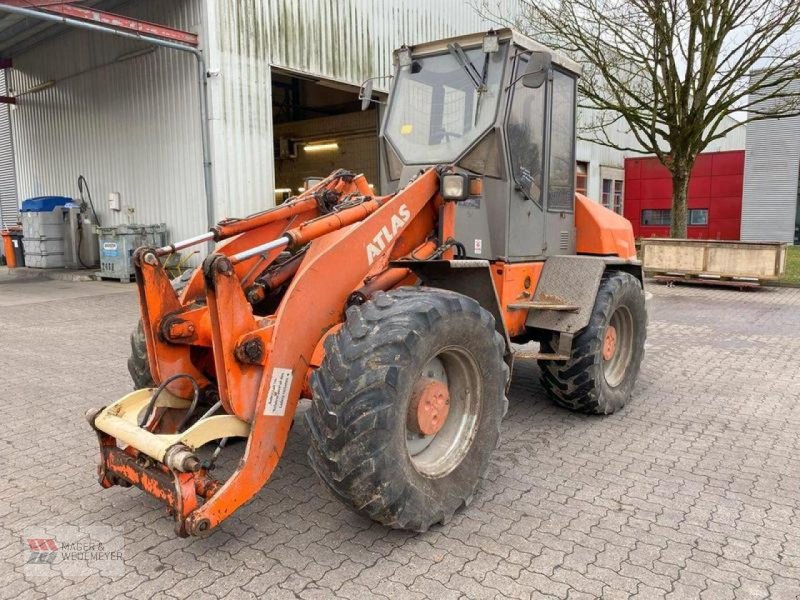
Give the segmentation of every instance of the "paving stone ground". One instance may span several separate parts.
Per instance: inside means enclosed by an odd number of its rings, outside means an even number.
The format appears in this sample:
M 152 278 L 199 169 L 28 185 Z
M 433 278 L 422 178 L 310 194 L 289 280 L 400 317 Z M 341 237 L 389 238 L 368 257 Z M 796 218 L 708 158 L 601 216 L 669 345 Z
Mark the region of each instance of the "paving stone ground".
M 125 366 L 129 332 L 137 317 L 133 288 L 115 284 L 0 280 L 0 598 L 357 598 L 709 598 L 800 599 L 800 289 L 767 289 L 751 292 L 651 285 L 654 294 L 646 357 L 632 403 L 620 413 L 604 418 L 572 414 L 550 404 L 539 385 L 537 365 L 524 361 L 516 366 L 502 441 L 485 482 L 471 506 L 446 525 L 421 534 L 392 531 L 355 516 L 331 497 L 305 462 L 306 434 L 296 426 L 276 475 L 258 496 L 206 539 L 177 539 L 161 505 L 136 489 L 101 490 L 95 480 L 96 441 L 82 417 L 86 409 L 116 400 L 130 389 Z M 61 576 L 30 574 L 28 537 L 34 529 L 46 536 L 66 525 L 83 530 L 113 531 L 122 558 L 112 568 Z

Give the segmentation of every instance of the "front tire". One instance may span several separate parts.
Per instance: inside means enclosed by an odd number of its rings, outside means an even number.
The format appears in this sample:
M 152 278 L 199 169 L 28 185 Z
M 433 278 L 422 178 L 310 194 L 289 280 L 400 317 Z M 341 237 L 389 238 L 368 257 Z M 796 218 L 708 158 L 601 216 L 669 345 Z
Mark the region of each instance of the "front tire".
M 424 531 L 434 524 L 448 521 L 457 509 L 469 503 L 488 468 L 490 457 L 499 440 L 499 425 L 506 410 L 505 386 L 508 376 L 502 337 L 495 330 L 493 317 L 470 298 L 452 292 L 425 288 L 403 288 L 379 295 L 363 305 L 349 307 L 345 325 L 325 341 L 325 359 L 310 381 L 314 398 L 305 418 L 311 441 L 308 456 L 313 469 L 340 500 L 359 513 L 390 527 Z
M 566 361 L 539 361 L 543 386 L 557 404 L 574 411 L 597 414 L 610 414 L 622 408 L 630 398 L 639 372 L 643 356 L 647 321 L 644 292 L 640 283 L 634 276 L 624 272 L 608 271 L 603 275 L 596 298 L 589 324 L 575 336 L 570 359 Z M 554 353 L 556 344 L 555 340 L 542 342 L 542 352 Z

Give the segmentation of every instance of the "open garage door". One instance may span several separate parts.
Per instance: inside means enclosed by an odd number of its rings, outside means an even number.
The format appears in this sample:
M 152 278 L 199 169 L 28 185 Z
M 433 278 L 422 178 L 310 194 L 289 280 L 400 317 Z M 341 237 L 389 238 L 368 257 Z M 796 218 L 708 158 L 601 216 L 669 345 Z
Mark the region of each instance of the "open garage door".
M 378 141 L 379 119 L 375 103 L 367 111 L 361 111 L 357 88 L 349 85 L 315 79 L 307 75 L 272 69 L 272 108 L 275 148 L 275 203 L 280 203 L 304 189 L 307 178 L 325 177 L 337 168 L 343 168 L 359 173 L 363 173 L 376 192 L 380 194 L 379 156 Z

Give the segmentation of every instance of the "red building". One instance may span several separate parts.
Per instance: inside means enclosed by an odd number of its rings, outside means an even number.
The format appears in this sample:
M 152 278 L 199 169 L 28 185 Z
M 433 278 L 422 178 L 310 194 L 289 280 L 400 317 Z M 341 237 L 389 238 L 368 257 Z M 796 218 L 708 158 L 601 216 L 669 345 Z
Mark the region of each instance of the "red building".
M 745 150 L 731 151 L 699 154 L 691 174 L 688 193 L 688 238 L 735 240 L 740 239 L 744 164 Z M 624 216 L 632 223 L 635 237 L 669 237 L 672 193 L 672 181 L 668 171 L 655 157 L 625 158 Z

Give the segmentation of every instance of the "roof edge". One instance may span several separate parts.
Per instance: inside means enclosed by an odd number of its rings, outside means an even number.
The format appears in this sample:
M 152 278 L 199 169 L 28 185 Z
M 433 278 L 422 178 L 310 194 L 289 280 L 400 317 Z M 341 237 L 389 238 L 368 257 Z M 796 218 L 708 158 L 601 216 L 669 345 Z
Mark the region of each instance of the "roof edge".
M 528 50 L 548 52 L 551 56 L 554 64 L 573 73 L 577 76 L 581 75 L 581 65 L 561 52 L 552 49 L 511 28 L 502 28 L 495 30 L 489 30 L 426 42 L 416 44 L 409 46 L 413 54 L 418 55 L 434 54 L 446 50 L 448 44 L 455 42 L 465 47 L 473 47 L 481 44 L 484 36 L 490 31 L 494 31 L 499 37 L 502 42 L 508 40 Z M 392 54 L 396 56 L 397 50 Z

